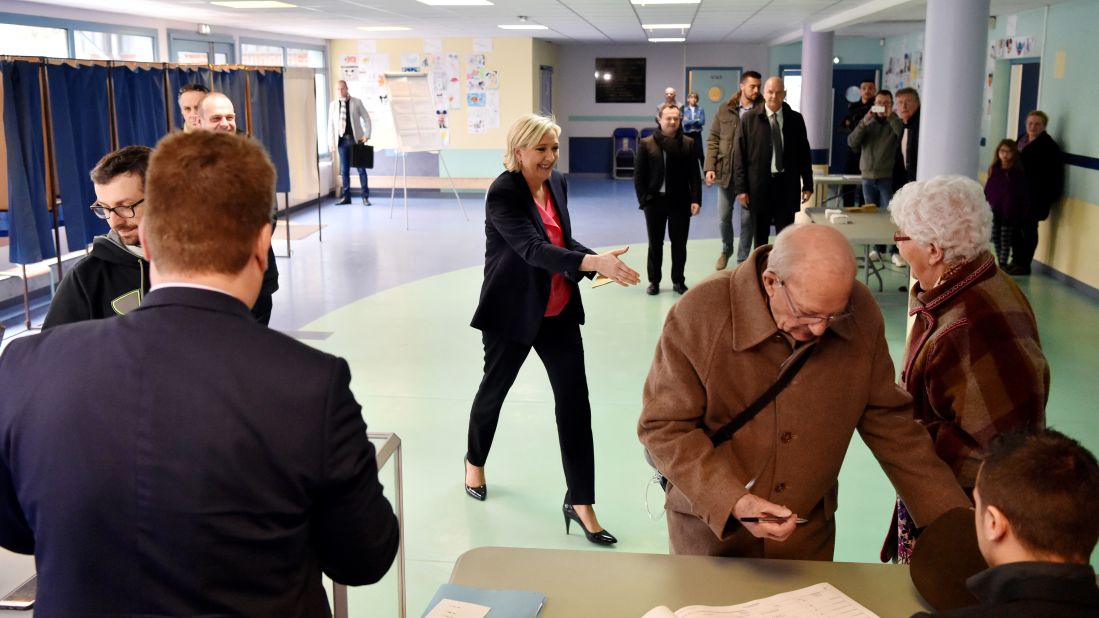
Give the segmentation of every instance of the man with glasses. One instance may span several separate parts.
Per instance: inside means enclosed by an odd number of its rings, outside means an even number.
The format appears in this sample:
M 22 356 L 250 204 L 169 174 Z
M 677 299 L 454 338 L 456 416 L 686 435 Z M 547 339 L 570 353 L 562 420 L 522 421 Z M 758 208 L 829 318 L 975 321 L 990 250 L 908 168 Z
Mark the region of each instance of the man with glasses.
M 94 239 L 90 254 L 82 259 L 65 275 L 48 309 L 43 329 L 74 322 L 122 315 L 138 307 L 149 288 L 148 265 L 143 256 L 138 234 L 143 211 L 145 177 L 151 149 L 144 146 L 128 146 L 105 155 L 90 173 L 97 200 L 90 208 L 99 217 L 106 220 L 111 231 Z
M 778 235 L 773 246 L 759 247 L 740 268 L 718 272 L 693 288 L 669 312 L 645 386 L 638 433 L 653 462 L 668 481 L 666 503 L 671 553 L 772 558 L 831 560 L 833 556 L 839 471 L 853 434 L 857 430 L 922 527 L 952 508 L 970 505 L 950 470 L 936 455 L 926 432 L 913 421 L 911 397 L 895 383 L 881 312 L 869 290 L 855 279 L 856 267 L 849 242 L 830 225 L 790 225 Z M 760 399 L 759 412 L 717 447 L 711 437 Z M 778 378 L 785 372 L 795 373 L 785 384 Z M 760 397 L 777 385 L 773 398 Z M 893 496 L 881 496 L 885 509 Z

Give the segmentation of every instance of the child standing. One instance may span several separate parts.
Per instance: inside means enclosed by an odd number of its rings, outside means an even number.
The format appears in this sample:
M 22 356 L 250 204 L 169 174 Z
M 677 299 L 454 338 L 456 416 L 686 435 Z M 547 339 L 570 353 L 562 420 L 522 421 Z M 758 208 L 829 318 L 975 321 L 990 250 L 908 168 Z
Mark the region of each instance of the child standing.
M 995 156 L 989 168 L 984 191 L 993 213 L 993 224 L 992 239 L 994 243 L 998 262 L 1001 268 L 1006 267 L 1009 262 L 1014 227 L 1023 224 L 1028 220 L 1030 208 L 1029 191 L 1016 143 L 1013 139 L 1004 139 L 998 144 Z

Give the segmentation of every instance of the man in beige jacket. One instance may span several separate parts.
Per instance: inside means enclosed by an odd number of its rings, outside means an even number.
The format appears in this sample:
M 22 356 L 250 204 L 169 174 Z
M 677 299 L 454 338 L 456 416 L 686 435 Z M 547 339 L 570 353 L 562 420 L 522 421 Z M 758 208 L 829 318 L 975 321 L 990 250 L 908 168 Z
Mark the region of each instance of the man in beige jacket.
M 894 383 L 894 370 L 884 336 L 883 317 L 869 290 L 855 279 L 856 268 L 849 243 L 829 225 L 792 225 L 777 237 L 773 246 L 759 247 L 739 269 L 719 272 L 693 288 L 669 312 L 645 386 L 638 432 L 653 461 L 669 482 L 666 501 L 671 553 L 751 557 L 832 560 L 839 471 L 853 433 L 856 429 L 922 527 L 949 509 L 970 504 L 951 472 L 934 453 L 926 432 L 913 420 L 910 396 Z M 782 368 L 811 349 L 813 353 L 790 384 L 729 440 L 715 448 L 709 437 L 747 407 L 775 381 Z M 772 521 L 743 523 L 741 518 L 766 518 Z

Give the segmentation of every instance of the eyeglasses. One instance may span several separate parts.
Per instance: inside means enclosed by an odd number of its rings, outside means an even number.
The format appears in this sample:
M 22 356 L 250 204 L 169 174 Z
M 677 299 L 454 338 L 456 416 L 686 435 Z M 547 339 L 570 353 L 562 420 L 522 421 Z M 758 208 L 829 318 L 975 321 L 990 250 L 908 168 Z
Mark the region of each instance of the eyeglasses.
M 893 233 L 893 240 L 895 244 L 902 241 L 908 241 L 912 240 L 910 236 L 904 235 L 899 229 Z
M 795 306 L 783 280 L 778 279 L 777 283 L 782 289 L 790 310 L 794 316 L 799 325 L 808 326 L 813 326 L 826 323 L 830 326 L 848 318 L 852 315 L 852 308 L 850 304 L 844 312 L 828 316 L 812 315 L 802 314 Z
M 109 207 L 96 202 L 89 207 L 96 216 L 102 219 L 108 219 L 111 213 L 122 218 L 133 218 L 135 215 L 135 208 L 143 203 L 144 197 L 129 205 L 125 206 Z

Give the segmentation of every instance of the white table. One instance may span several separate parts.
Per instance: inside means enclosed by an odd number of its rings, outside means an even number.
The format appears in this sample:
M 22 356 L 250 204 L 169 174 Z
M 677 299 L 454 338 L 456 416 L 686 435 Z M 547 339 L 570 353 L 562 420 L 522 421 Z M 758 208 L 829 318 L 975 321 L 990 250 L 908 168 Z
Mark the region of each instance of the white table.
M 33 556 L 13 553 L 4 548 L 0 548 L 0 596 L 6 595 L 24 582 L 35 573 L 35 564 Z M 11 616 L 27 617 L 34 613 L 30 610 L 0 610 L 0 616 L 6 617 Z
M 846 224 L 830 224 L 824 214 L 824 208 L 806 208 L 805 212 L 813 223 L 832 226 L 838 231 L 853 245 L 860 245 L 863 249 L 863 258 L 865 266 L 865 282 L 868 287 L 871 275 L 877 277 L 879 284 L 879 292 L 883 291 L 883 281 L 880 273 L 882 269 L 870 259 L 870 251 L 874 245 L 894 245 L 893 236 L 898 227 L 892 222 L 888 211 L 880 210 L 873 212 L 845 211 L 851 221 Z
M 836 174 L 814 174 L 813 180 L 814 186 L 814 207 L 833 207 L 827 203 L 842 196 L 845 187 L 851 186 L 855 186 L 857 191 L 862 182 L 862 175 Z M 833 196 L 826 196 L 827 191 L 833 187 L 837 188 L 837 194 Z

